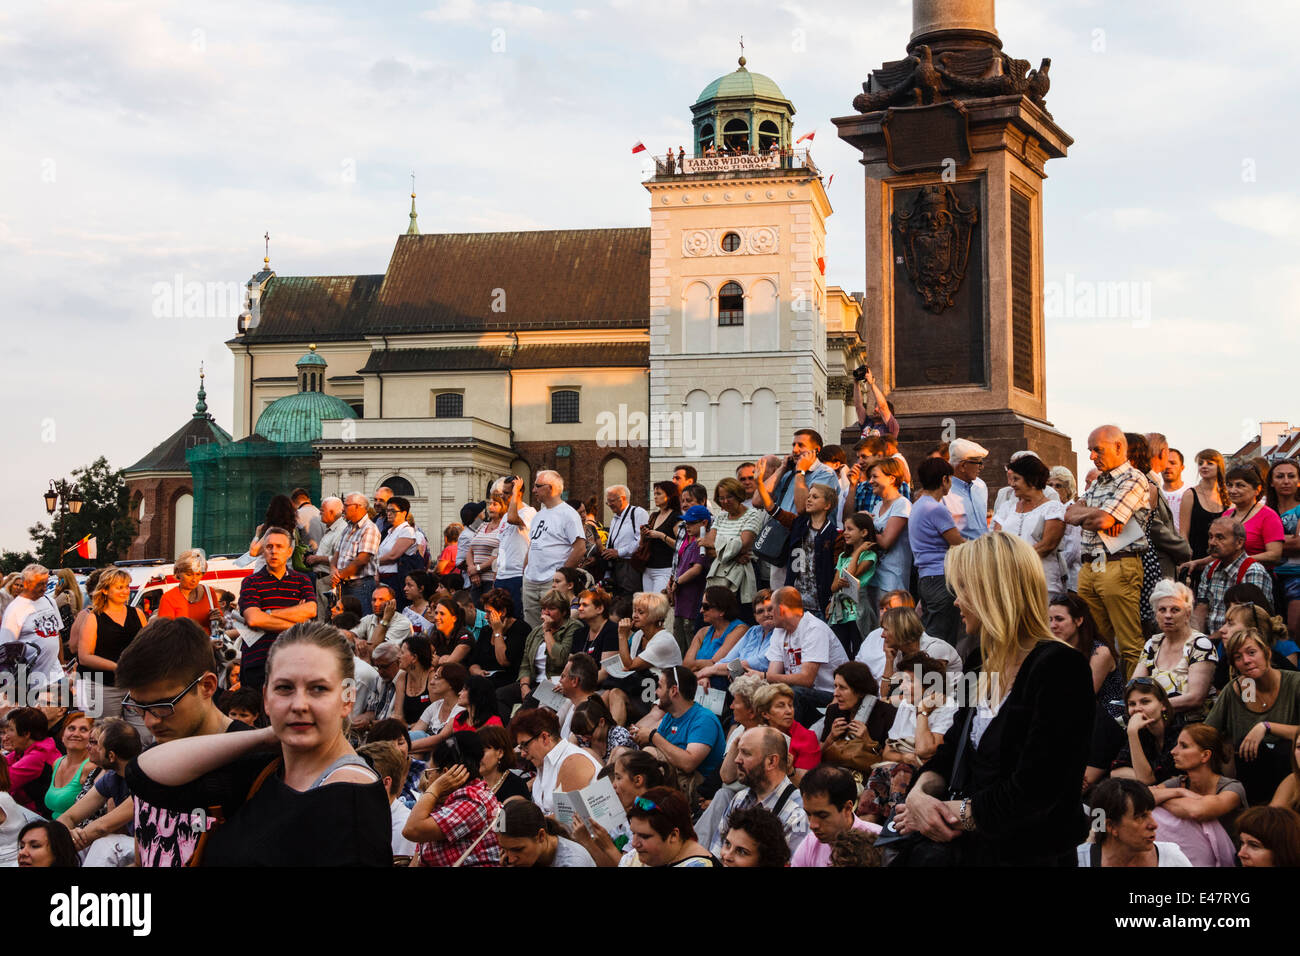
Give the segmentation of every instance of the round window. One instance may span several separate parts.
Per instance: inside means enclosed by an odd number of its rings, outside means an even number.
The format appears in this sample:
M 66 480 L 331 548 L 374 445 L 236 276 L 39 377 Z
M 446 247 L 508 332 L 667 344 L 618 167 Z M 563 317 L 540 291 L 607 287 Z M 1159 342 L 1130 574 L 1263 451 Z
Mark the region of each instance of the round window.
M 735 232 L 728 232 L 723 237 L 721 242 L 722 248 L 725 252 L 734 252 L 738 250 L 741 243 L 740 236 Z

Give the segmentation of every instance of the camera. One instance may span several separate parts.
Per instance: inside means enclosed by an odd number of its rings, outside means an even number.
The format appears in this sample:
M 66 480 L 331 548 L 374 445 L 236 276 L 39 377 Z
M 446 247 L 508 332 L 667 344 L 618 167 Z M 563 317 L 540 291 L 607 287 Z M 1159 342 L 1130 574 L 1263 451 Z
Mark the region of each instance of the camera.
M 854 369 L 853 374 L 854 379 L 859 382 L 865 381 L 867 375 L 869 371 L 868 365 L 859 365 Z

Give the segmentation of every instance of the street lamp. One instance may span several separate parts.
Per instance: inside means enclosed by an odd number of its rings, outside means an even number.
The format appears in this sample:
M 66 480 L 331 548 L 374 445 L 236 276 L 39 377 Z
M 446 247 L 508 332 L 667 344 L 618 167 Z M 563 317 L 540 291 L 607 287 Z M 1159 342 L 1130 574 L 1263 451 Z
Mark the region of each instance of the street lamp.
M 68 513 L 75 515 L 79 513 L 85 500 L 76 487 L 61 479 L 57 480 L 51 479 L 48 490 L 43 496 L 47 513 L 53 515 L 57 509 L 59 513 L 59 561 L 62 562 L 66 519 Z

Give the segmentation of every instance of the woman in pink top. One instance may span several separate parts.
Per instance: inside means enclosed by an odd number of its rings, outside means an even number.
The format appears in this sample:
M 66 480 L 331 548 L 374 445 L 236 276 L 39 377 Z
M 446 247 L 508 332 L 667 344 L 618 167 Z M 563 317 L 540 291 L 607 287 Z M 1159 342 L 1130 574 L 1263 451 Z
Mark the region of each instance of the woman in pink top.
M 42 710 L 24 707 L 11 710 L 6 716 L 0 736 L 0 748 L 5 749 L 10 781 L 11 795 L 18 804 L 44 815 L 48 812 L 42 801 L 52 779 L 54 766 L 61 756 L 54 740 L 48 736 L 48 723 Z
M 1236 466 L 1228 471 L 1226 477 L 1226 490 L 1230 505 L 1221 517 L 1232 517 L 1241 522 L 1246 530 L 1246 551 L 1249 557 L 1269 566 L 1277 565 L 1283 557 L 1282 548 L 1285 535 L 1281 519 L 1277 512 L 1265 503 L 1263 481 L 1257 470 L 1250 466 Z

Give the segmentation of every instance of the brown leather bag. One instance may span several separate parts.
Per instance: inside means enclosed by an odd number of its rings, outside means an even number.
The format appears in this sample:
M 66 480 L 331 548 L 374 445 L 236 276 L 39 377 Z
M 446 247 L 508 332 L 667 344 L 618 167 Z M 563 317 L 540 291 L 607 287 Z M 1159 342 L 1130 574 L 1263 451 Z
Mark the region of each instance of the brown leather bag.
M 845 737 L 829 743 L 823 750 L 823 762 L 864 773 L 883 760 L 881 744 L 874 741 L 869 733 L 862 737 L 853 738 Z M 874 697 L 871 708 L 874 708 Z M 871 715 L 869 708 L 867 716 Z

